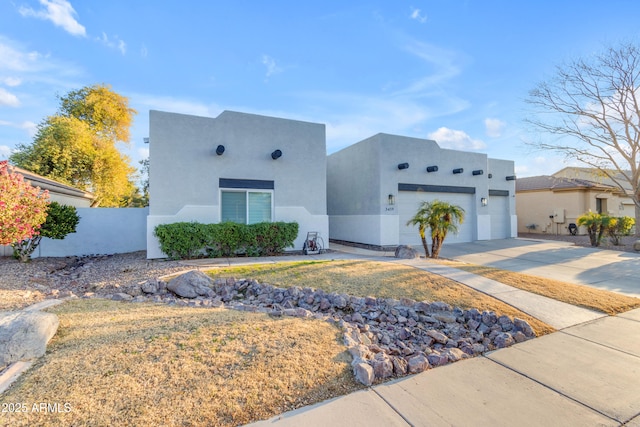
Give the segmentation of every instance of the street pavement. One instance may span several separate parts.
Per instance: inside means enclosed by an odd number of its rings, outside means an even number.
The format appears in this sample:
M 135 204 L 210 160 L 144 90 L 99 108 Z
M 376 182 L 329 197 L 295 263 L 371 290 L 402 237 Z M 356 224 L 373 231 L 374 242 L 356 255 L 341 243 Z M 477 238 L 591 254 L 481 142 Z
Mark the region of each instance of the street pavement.
M 613 317 L 528 293 L 488 279 L 423 260 L 397 260 L 386 254 L 332 245 L 338 252 L 327 254 L 334 258 L 359 257 L 402 263 L 456 280 L 496 297 L 556 327 L 557 332 L 481 356 L 371 387 L 365 390 L 280 415 L 251 426 L 501 426 L 620 426 L 640 427 L 640 308 Z M 575 247 L 565 243 L 518 239 L 443 245 L 442 257 L 596 287 L 640 297 L 640 255 Z

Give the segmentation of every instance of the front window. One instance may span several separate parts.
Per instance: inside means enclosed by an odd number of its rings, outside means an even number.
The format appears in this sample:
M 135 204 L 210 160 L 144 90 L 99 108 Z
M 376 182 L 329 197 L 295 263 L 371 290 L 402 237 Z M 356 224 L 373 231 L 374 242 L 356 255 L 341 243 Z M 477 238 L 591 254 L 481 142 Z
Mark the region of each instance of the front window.
M 228 221 L 245 224 L 250 224 L 262 222 L 272 222 L 273 202 L 273 191 L 253 191 L 249 190 L 245 191 L 228 191 L 226 190 L 221 192 L 221 222 Z

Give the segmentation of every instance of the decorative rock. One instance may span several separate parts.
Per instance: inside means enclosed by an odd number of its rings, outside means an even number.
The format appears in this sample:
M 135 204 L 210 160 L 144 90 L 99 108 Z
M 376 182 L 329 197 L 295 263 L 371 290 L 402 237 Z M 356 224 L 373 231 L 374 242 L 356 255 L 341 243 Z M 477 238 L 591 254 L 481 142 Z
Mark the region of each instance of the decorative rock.
M 375 377 L 380 379 L 384 379 L 393 376 L 393 364 L 389 357 L 384 353 L 377 353 L 374 358 L 371 362 L 373 366 Z
M 368 363 L 360 362 L 353 365 L 354 375 L 357 381 L 358 381 L 366 386 L 371 386 L 375 378 L 374 370 Z
M 408 358 L 407 364 L 408 372 L 413 374 L 421 372 L 429 368 L 430 364 L 428 358 L 421 354 Z
M 416 250 L 409 246 L 403 245 L 401 245 L 396 248 L 395 253 L 395 258 L 404 259 L 412 259 L 419 258 L 419 254 Z
M 534 337 L 535 333 L 527 322 L 517 318 L 513 319 L 488 311 L 481 313 L 477 309 L 463 310 L 443 302 L 415 301 L 405 298 L 399 300 L 389 298 L 359 297 L 335 293 L 329 293 L 308 287 L 293 287 L 285 289 L 247 279 L 217 279 L 213 282 L 201 272 L 193 271 L 179 277 L 183 283 L 170 282 L 165 287 L 174 293 L 164 293 L 164 281 L 149 281 L 140 285 L 141 292 L 152 293 L 157 283 L 159 290 L 147 299 L 168 304 L 214 307 L 223 305 L 238 310 L 263 312 L 273 316 L 311 317 L 336 323 L 343 331 L 343 341 L 353 358 L 352 365 L 357 380 L 368 386 L 378 380 L 422 371 L 432 366 L 440 366 Z M 174 296 L 181 295 L 185 298 L 198 298 L 190 302 Z
M 159 288 L 158 281 L 154 279 L 144 282 L 141 286 L 141 291 L 147 294 L 154 294 L 158 292 Z
M 443 344 L 446 344 L 448 340 L 448 337 L 444 334 L 433 329 L 429 329 L 426 333 L 429 337 L 433 338 L 436 342 Z
M 633 249 L 636 251 L 640 251 L 640 240 L 636 240 L 633 245 Z
M 525 321 L 521 319 L 517 318 L 516 319 L 515 316 L 513 321 L 516 331 L 521 331 L 528 338 L 532 338 L 536 336 L 535 333 L 529 324 Z
M 507 332 L 502 332 L 504 333 L 500 333 L 493 339 L 494 343 L 497 348 L 503 348 L 511 345 L 515 343 L 515 341 L 511 334 Z
M 112 300 L 117 301 L 129 301 L 133 300 L 134 297 L 126 293 L 117 293 L 111 296 L 111 298 Z
M 52 313 L 37 311 L 19 311 L 15 312 L 0 312 L 0 367 L 18 361 L 31 359 L 44 355 L 48 341 L 54 336 L 57 330 L 59 323 L 58 317 Z
M 195 298 L 198 296 L 205 296 L 210 297 L 214 294 L 211 288 L 213 284 L 212 280 L 205 274 L 199 271 L 194 270 L 178 276 L 167 283 L 167 288 L 175 294 L 184 298 Z

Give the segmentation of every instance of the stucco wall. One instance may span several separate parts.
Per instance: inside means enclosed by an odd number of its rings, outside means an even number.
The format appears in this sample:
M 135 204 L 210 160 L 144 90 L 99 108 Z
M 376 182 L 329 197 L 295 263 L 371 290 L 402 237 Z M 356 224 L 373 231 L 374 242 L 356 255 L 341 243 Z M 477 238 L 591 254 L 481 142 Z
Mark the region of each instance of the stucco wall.
M 77 211 L 80 218 L 76 233 L 69 234 L 62 240 L 43 238 L 33 257 L 56 257 L 122 253 L 141 251 L 146 250 L 146 218 L 148 214 L 148 208 L 78 208 Z
M 328 241 L 328 227 L 326 185 L 326 155 L 325 126 L 321 124 L 226 111 L 215 118 L 211 118 L 155 111 L 150 111 L 150 174 L 149 178 L 150 210 L 147 226 L 148 234 L 148 258 L 163 257 L 153 233 L 153 228 L 160 223 L 185 221 L 220 222 L 219 178 L 274 181 L 274 221 L 299 221 L 300 233 L 296 242 L 296 249 L 300 249 L 307 231 L 318 231 Z M 275 161 L 271 157 L 271 152 L 280 149 L 283 155 Z M 223 155 L 216 155 L 215 148 L 222 144 L 225 148 Z
M 589 211 L 596 211 L 596 198 L 606 199 L 607 214 L 613 216 L 633 216 L 634 212 L 631 206 L 625 203 L 628 200 L 609 193 L 605 193 L 601 191 L 583 190 L 554 191 L 548 190 L 539 190 L 535 191 L 526 191 L 517 193 L 518 232 L 531 233 L 568 234 L 568 223 L 576 223 L 579 216 Z M 564 214 L 564 221 L 555 218 L 559 214 Z M 586 230 L 581 227 L 578 233 L 585 234 Z M 536 229 L 531 229 L 526 226 L 536 224 Z
M 480 199 L 489 197 L 489 190 L 507 190 L 512 197 L 515 191 L 515 181 L 507 181 L 506 177 L 514 174 L 514 161 L 490 159 L 484 154 L 480 153 L 441 149 L 435 141 L 387 134 L 378 134 L 328 156 L 327 163 L 328 213 L 330 217 L 330 236 L 334 239 L 384 246 L 398 244 L 398 231 L 405 225 L 399 223 L 399 205 L 390 205 L 388 201 L 390 195 L 397 200 L 399 196 L 398 183 L 438 186 L 470 187 L 475 189 L 474 200 L 467 213 L 466 227 L 473 227 L 471 234 L 476 239 L 490 237 L 489 209 L 480 205 Z M 510 215 L 507 226 L 511 229 L 511 237 L 515 237 L 515 199 L 509 196 Z M 427 166 L 437 166 L 439 171 L 430 173 L 426 171 Z M 400 163 L 409 163 L 409 168 L 397 169 Z M 454 174 L 452 169 L 463 168 L 463 173 Z M 473 170 L 482 170 L 482 175 L 473 175 Z M 446 200 L 446 193 L 439 193 L 441 199 Z

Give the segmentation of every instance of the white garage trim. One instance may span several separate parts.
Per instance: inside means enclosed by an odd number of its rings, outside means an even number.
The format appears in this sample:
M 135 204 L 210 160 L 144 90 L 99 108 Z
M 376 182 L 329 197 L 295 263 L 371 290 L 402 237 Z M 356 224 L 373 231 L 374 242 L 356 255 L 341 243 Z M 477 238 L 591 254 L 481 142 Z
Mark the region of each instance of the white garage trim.
M 509 191 L 502 192 L 493 190 L 490 190 L 488 204 L 490 217 L 491 239 L 503 239 L 511 237 L 511 213 L 509 209 Z
M 470 242 L 474 240 L 476 215 L 475 208 L 475 188 L 471 187 L 436 186 L 409 184 L 400 183 L 398 187 L 397 203 L 399 220 L 399 240 L 401 245 L 422 246 L 417 226 L 406 226 L 407 222 L 414 216 L 421 203 L 425 201 L 441 200 L 462 207 L 465 212 L 465 221 L 458 226 L 458 234 L 448 234 L 445 242 L 452 243 Z M 427 235 L 427 242 L 431 242 L 430 235 Z

